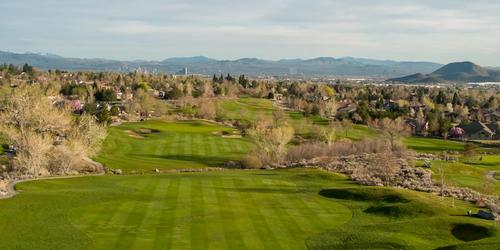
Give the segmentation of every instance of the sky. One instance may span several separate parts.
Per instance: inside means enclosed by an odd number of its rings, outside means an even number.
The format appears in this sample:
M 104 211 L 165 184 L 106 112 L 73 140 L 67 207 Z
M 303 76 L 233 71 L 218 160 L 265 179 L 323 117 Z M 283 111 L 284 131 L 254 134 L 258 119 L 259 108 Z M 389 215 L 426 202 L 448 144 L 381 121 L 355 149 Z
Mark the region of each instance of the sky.
M 164 0 L 73 0 L 69 1 L 43 0 L 0 1 L 0 51 L 50 53 L 69 57 L 90 58 L 162 60 L 166 58 L 202 55 L 218 59 L 257 58 L 268 59 L 330 57 L 342 57 L 346 56 L 409 61 L 430 61 L 444 63 L 455 61 L 471 61 L 486 66 L 500 66 L 500 1 L 496 0 L 335 0 Z

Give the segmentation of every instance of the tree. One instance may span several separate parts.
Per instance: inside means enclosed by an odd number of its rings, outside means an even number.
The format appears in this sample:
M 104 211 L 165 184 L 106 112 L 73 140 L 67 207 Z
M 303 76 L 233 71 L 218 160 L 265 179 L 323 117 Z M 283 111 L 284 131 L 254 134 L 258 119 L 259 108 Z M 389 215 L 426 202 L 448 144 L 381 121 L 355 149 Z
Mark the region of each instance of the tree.
M 345 133 L 345 137 L 348 137 L 348 134 L 353 127 L 352 121 L 349 119 L 343 119 L 341 122 L 342 129 L 343 129 Z
M 110 112 L 111 116 L 118 116 L 120 112 L 119 108 L 117 107 L 119 106 L 112 106 Z
M 83 124 L 75 120 L 69 110 L 52 105 L 40 87 L 36 86 L 22 86 L 0 95 L 0 133 L 15 149 L 16 153 L 13 160 L 13 170 L 21 174 L 30 175 L 35 177 L 57 173 L 68 173 L 69 169 L 74 169 L 81 158 L 94 151 L 105 136 L 105 130 L 98 125 L 86 123 L 86 129 L 80 129 Z M 89 114 L 83 117 L 91 117 Z M 98 129 L 99 135 L 95 134 Z
M 452 104 L 455 105 L 462 105 L 462 101 L 461 101 L 460 97 L 459 97 L 457 92 L 455 92 L 452 99 Z
M 254 140 L 257 145 L 257 150 L 261 151 L 260 152 L 261 160 L 262 164 L 281 163 L 286 153 L 286 146 L 294 136 L 294 131 L 292 127 L 288 126 L 284 126 L 276 127 L 270 126 L 271 123 L 261 120 L 254 127 L 248 131 L 248 135 Z
M 322 127 L 322 136 L 323 138 L 327 143 L 330 149 L 335 141 L 337 133 L 337 129 L 333 123 L 330 123 L 330 125 L 325 127 Z
M 381 132 L 388 140 L 390 144 L 390 147 L 393 152 L 396 151 L 396 147 L 402 136 L 407 135 L 411 132 L 409 127 L 402 118 L 397 118 L 393 120 L 388 118 L 384 118 L 380 120 L 376 120 L 370 125 L 374 128 Z
M 183 97 L 184 94 L 182 90 L 179 86 L 174 86 L 172 90 L 168 93 L 167 94 L 167 98 L 170 99 L 178 99 L 182 97 Z
M 97 115 L 97 119 L 100 123 L 108 125 L 111 123 L 111 115 L 107 107 L 103 107 L 98 113 Z
M 446 141 L 447 137 L 448 139 L 448 135 L 451 128 L 453 127 L 450 120 L 443 118 L 442 118 L 440 119 L 439 120 L 440 133 Z
M 216 117 L 216 107 L 213 101 L 204 101 L 200 106 L 199 104 L 198 115 L 199 117 L 205 119 L 214 120 Z
M 106 90 L 98 90 L 94 95 L 96 100 L 99 101 L 103 101 L 107 102 L 116 101 L 116 94 L 113 90 L 109 89 L 104 89 Z
M 383 153 L 379 154 L 376 154 L 372 160 L 371 159 L 372 166 L 371 166 L 375 176 L 378 176 L 383 181 L 385 186 L 389 186 L 394 176 L 397 172 L 399 170 L 399 166 L 396 159 L 390 154 L 388 153 Z
M 440 90 L 436 98 L 436 103 L 439 104 L 446 104 L 447 102 L 447 98 L 444 92 Z
M 330 100 L 324 104 L 324 112 L 327 117 L 334 117 L 336 113 L 337 109 L 337 105 L 335 101 L 334 100 Z

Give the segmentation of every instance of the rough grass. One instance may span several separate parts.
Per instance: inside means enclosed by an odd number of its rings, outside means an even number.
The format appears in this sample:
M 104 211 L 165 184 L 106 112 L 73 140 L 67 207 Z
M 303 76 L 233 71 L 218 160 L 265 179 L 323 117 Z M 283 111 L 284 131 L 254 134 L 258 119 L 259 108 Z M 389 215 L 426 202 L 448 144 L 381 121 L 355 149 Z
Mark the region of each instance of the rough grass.
M 500 244 L 499 234 L 488 221 L 462 216 L 469 207 L 467 203 L 456 201 L 456 208 L 450 208 L 450 200 L 441 201 L 433 195 L 401 190 L 358 186 L 335 174 L 312 170 L 242 171 L 232 170 L 214 173 L 168 174 L 136 176 L 108 176 L 36 181 L 18 185 L 21 194 L 12 199 L 0 201 L 0 240 L 3 249 L 205 249 L 344 249 L 385 248 L 428 249 L 453 245 L 471 244 L 489 246 Z M 467 242 L 456 238 L 451 230 L 458 224 L 469 224 L 488 229 L 488 237 L 475 241 Z M 407 205 L 407 210 L 400 210 L 400 216 L 366 212 L 368 208 L 385 205 Z M 414 213 L 422 208 L 430 209 L 432 213 Z
M 154 121 L 148 121 L 141 123 L 127 123 L 116 127 L 112 127 L 108 130 L 109 134 L 104 143 L 102 151 L 95 159 L 112 168 L 120 168 L 127 172 L 134 171 L 148 171 L 156 168 L 163 169 L 200 168 L 216 166 L 220 166 L 225 162 L 232 160 L 237 161 L 254 146 L 250 141 L 244 138 L 229 138 L 221 136 L 222 132 L 232 133 L 236 130 L 230 128 L 199 121 L 174 122 Z

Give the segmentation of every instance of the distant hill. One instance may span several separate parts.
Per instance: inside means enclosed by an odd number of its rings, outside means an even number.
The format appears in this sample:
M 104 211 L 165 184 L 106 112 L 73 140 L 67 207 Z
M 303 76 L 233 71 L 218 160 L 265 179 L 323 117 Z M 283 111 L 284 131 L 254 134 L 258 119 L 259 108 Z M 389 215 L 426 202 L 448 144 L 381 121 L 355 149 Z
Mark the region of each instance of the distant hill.
M 473 82 L 500 82 L 500 71 L 498 70 L 485 68 L 471 62 L 457 62 L 448 64 L 429 74 L 421 74 L 423 73 L 414 74 L 403 77 L 390 79 L 389 81 L 397 82 L 410 83 L 428 83 L 451 82 L 458 82 L 462 83 Z
M 442 66 L 436 63 L 428 62 L 405 62 L 346 57 L 342 58 L 323 57 L 311 59 L 300 59 L 266 60 L 254 58 L 245 58 L 234 60 L 217 60 L 201 56 L 191 57 L 169 58 L 162 61 L 147 61 L 143 60 L 125 61 L 102 59 L 90 59 L 68 58 L 50 54 L 23 53 L 23 54 L 0 51 L 0 63 L 16 64 L 18 65 L 26 63 L 45 70 L 51 69 L 72 70 L 112 71 L 127 72 L 139 69 L 151 72 L 169 73 L 174 74 L 184 68 L 188 68 L 189 74 L 201 74 L 208 75 L 226 73 L 236 75 L 241 74 L 257 76 L 265 75 L 270 76 L 298 75 L 311 76 L 363 77 L 378 78 L 389 78 L 417 72 L 430 73 Z

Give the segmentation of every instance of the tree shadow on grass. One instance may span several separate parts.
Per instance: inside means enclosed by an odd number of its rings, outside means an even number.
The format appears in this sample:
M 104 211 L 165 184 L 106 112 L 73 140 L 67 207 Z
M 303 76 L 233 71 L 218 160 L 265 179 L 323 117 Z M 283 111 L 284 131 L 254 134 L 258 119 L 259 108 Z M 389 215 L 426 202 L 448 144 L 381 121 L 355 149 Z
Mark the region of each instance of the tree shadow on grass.
M 223 164 L 231 160 L 224 157 L 205 156 L 191 155 L 165 155 L 143 154 L 132 154 L 133 156 L 140 157 L 153 158 L 167 160 L 179 161 L 192 162 L 200 164 L 206 165 L 209 167 L 221 167 L 228 168 Z

